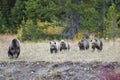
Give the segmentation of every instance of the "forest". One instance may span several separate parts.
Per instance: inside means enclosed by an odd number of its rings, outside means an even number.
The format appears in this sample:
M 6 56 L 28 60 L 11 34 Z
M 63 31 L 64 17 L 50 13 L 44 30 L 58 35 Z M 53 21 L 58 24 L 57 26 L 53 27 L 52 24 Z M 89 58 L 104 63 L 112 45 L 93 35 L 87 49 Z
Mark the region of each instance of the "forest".
M 72 39 L 79 39 L 83 37 L 89 38 L 90 35 L 93 34 L 97 37 L 106 39 L 107 38 L 111 39 L 112 38 L 118 38 L 120 33 L 120 0 L 0 0 L 0 34 L 17 34 L 17 36 L 21 41 L 30 40 L 35 41 L 42 40 L 59 39 L 63 38 Z
M 0 80 L 120 80 L 120 0 L 0 0 L 0 58 Z

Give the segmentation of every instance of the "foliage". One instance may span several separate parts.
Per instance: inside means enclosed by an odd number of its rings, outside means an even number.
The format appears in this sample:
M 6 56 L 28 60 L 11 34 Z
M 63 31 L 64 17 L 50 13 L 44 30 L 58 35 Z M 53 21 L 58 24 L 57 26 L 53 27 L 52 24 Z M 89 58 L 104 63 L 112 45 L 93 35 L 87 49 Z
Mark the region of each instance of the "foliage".
M 29 40 L 33 40 L 33 37 L 44 39 L 54 38 L 55 37 L 59 38 L 62 34 L 63 32 L 66 36 L 66 34 L 70 34 L 71 35 L 66 37 L 71 38 L 72 38 L 76 37 L 77 33 L 83 33 L 80 31 L 84 30 L 86 32 L 97 34 L 96 36 L 99 37 L 110 37 L 119 36 L 116 34 L 119 34 L 120 22 L 120 5 L 119 0 L 48 0 L 50 1 L 46 0 L 0 0 L 0 23 L 1 30 L 0 28 L 0 33 L 16 33 L 21 34 L 21 38 L 22 37 L 22 33 L 24 30 L 22 29 L 28 30 L 28 33 L 25 33 Z M 35 36 L 30 36 L 32 32 L 29 31 L 35 31 L 35 33 L 34 33 Z M 40 21 L 45 24 L 39 26 L 38 22 Z M 38 33 L 39 31 L 39 36 L 37 36 L 35 34 L 37 34 L 38 35 L 37 31 Z M 55 34 L 58 30 L 59 34 Z M 46 22 L 50 24 L 48 24 L 46 26 Z M 27 27 L 30 25 L 32 27 Z M 47 35 L 45 36 L 40 36 L 42 35 Z M 64 33 L 63 31 L 64 28 Z M 114 29 L 113 27 L 114 25 Z
M 21 23 L 23 19 L 25 16 L 24 9 L 25 11 L 25 1 L 27 0 L 22 1 L 20 0 L 16 0 L 16 2 L 14 6 L 11 10 L 11 21 L 14 26 L 18 27 Z
M 60 35 L 61 37 L 60 33 L 62 32 L 63 28 L 59 27 L 55 26 L 57 27 L 55 27 L 51 25 L 48 25 L 51 23 L 45 22 L 37 22 L 39 23 L 35 25 L 33 21 L 31 20 L 27 20 L 26 22 L 23 20 L 21 27 L 18 31 L 18 38 L 22 41 L 28 40 L 37 41 L 45 39 L 60 39 L 61 38 Z
M 26 7 L 26 11 L 25 12 L 28 18 L 29 17 L 31 20 L 32 18 L 35 22 L 38 18 L 39 19 L 42 21 L 52 21 L 53 18 L 54 20 L 54 14 L 55 8 L 56 6 L 52 0 L 48 1 L 49 0 L 29 0 L 24 4 L 26 4 L 25 9 Z
M 108 68 L 104 68 L 104 66 L 101 70 L 102 73 L 100 77 L 100 75 L 98 76 L 100 80 L 120 80 L 120 73 L 115 70 L 116 69 Z
M 39 39 L 38 26 L 34 24 L 32 20 L 27 20 L 26 23 L 23 19 L 22 24 L 20 30 L 18 30 L 18 38 L 23 41 L 26 40 L 36 40 L 38 37 Z
M 4 30 L 2 30 L 4 29 L 0 30 L 0 33 L 16 33 L 18 28 L 21 23 L 22 20 L 25 15 L 24 16 L 24 11 L 25 7 L 24 9 L 24 3 L 26 0 L 23 1 L 19 0 L 11 0 L 13 1 L 9 0 L 1 0 L 0 3 L 0 24 L 1 22 L 0 27 L 5 26 Z
M 74 38 L 74 40 L 79 40 L 83 38 L 83 36 L 80 32 L 76 34 Z
M 116 8 L 114 3 L 109 7 L 107 16 L 106 21 L 106 32 L 107 36 L 111 38 L 112 36 L 112 38 L 116 36 L 115 34 L 118 32 L 119 32 L 120 28 L 119 30 L 117 20 L 119 16 L 115 8 Z

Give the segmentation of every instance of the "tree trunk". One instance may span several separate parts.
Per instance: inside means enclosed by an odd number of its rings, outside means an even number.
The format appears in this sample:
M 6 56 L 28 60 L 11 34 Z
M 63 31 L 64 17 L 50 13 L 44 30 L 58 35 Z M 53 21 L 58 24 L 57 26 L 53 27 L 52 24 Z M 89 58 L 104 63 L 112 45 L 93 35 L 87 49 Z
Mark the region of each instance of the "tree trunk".
M 79 19 L 78 14 L 73 11 L 72 11 L 70 15 L 70 21 L 68 25 L 69 26 L 68 29 L 68 33 L 69 33 L 72 35 L 69 37 L 73 39 L 76 33 L 77 35 L 78 31 L 78 23 Z

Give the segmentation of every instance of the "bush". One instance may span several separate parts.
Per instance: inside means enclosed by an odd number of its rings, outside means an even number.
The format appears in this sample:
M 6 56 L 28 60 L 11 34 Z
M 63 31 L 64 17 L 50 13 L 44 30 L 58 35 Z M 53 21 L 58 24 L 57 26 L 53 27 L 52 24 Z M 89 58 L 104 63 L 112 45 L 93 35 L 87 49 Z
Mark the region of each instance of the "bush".
M 78 40 L 82 39 L 83 36 L 79 31 L 78 34 L 75 35 L 74 40 Z
M 8 27 L 4 25 L 1 25 L 0 28 L 0 33 L 5 34 L 3 33 L 8 33 L 13 34 L 17 33 L 17 30 L 18 28 L 14 26 L 15 27 L 11 26 L 8 26 Z
M 117 73 L 115 69 L 102 67 L 101 70 L 102 73 L 100 74 L 103 76 L 98 75 L 100 76 L 98 76 L 100 80 L 120 80 L 120 73 L 118 71 Z
M 51 23 L 45 22 L 39 22 L 36 24 L 32 22 L 34 21 L 30 20 L 27 20 L 26 23 L 23 19 L 22 24 L 19 30 L 18 31 L 18 38 L 22 41 L 28 40 L 32 41 L 36 41 L 48 39 L 49 40 L 56 39 L 60 39 L 61 37 L 61 33 L 63 29 L 62 27 L 52 25 Z
M 26 23 L 23 19 L 22 24 L 19 30 L 18 31 L 18 38 L 23 41 L 28 40 L 34 40 L 38 39 L 39 35 L 38 30 L 39 32 L 38 27 L 38 26 L 34 24 L 32 20 L 27 20 Z

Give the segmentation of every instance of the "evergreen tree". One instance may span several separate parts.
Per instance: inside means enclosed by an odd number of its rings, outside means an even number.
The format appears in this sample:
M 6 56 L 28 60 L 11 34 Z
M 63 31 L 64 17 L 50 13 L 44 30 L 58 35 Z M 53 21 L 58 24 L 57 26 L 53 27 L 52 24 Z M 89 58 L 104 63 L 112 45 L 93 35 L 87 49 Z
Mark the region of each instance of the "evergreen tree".
M 119 31 L 118 26 L 117 20 L 119 16 L 116 10 L 116 7 L 114 3 L 111 3 L 113 4 L 109 7 L 106 21 L 107 25 L 106 23 L 107 29 L 107 34 L 113 38 L 114 39 L 118 31 Z
M 21 23 L 24 17 L 25 20 L 25 16 L 26 17 L 24 12 L 25 10 L 25 1 L 27 0 L 16 0 L 16 2 L 14 6 L 11 10 L 11 21 L 14 27 L 18 27 Z
M 48 1 L 49 0 L 33 0 L 35 1 L 31 0 L 28 0 L 26 3 L 26 7 L 25 5 L 26 11 L 25 10 L 27 17 L 34 20 L 35 21 L 39 20 L 44 21 L 51 21 L 55 18 L 54 14 L 56 5 L 54 3 L 52 0 Z

